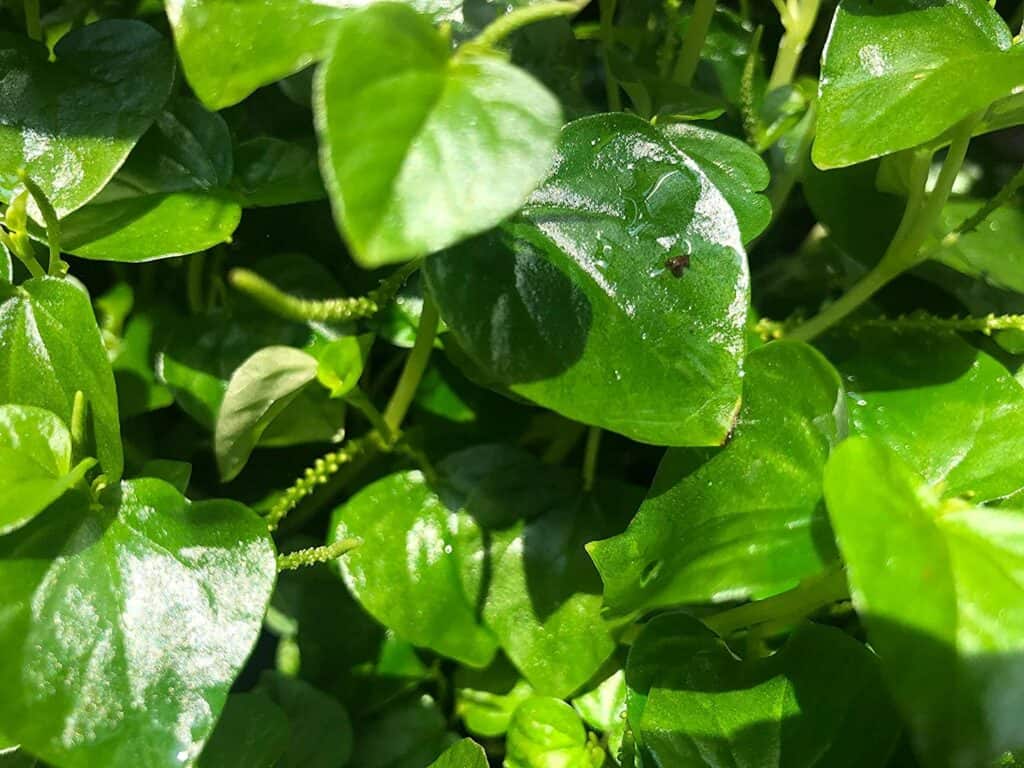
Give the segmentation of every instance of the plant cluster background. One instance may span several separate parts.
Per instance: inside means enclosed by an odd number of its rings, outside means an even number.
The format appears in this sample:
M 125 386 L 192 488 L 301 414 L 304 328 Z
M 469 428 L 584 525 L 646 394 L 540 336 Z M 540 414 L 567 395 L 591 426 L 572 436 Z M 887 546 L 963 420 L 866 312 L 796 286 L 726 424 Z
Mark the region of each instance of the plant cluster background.
M 0 768 L 991 768 L 1024 765 L 1024 63 L 1020 0 L 217 0 L 0 0 Z

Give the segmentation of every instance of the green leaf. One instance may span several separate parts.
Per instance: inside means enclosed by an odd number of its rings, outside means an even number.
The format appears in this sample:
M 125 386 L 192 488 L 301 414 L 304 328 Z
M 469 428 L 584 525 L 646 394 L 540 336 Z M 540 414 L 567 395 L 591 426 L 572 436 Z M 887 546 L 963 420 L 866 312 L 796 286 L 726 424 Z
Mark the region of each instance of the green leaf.
M 822 168 L 844 166 L 939 140 L 954 125 L 970 115 L 986 109 L 1024 83 L 1024 46 L 1011 47 L 1012 34 L 998 13 L 984 0 L 841 0 L 823 56 L 817 133 L 813 151 L 814 163 Z
M 13 268 L 10 251 L 0 242 L 0 280 L 8 282 L 11 282 L 13 278 Z
M 902 728 L 883 685 L 878 660 L 861 644 L 837 629 L 805 623 L 773 657 L 738 660 L 718 638 L 694 619 L 681 614 L 667 614 L 648 622 L 631 650 L 627 666 L 629 724 L 643 755 L 643 764 L 663 768 L 723 768 L 739 765 L 794 768 L 884 766 Z
M 194 761 L 212 730 L 233 680 L 254 645 L 274 582 L 277 564 L 265 523 L 243 505 L 228 501 L 189 502 L 169 484 L 145 478 L 108 488 L 97 505 L 78 494 L 69 494 L 21 530 L 0 538 L 0 645 L 0 679 L 5 680 L 5 694 L 0 699 L 0 718 L 5 732 L 38 756 L 67 768 L 173 766 Z
M 627 531 L 619 536 L 587 545 L 605 583 L 605 604 L 617 613 L 637 612 L 675 604 L 758 599 L 789 590 L 836 558 L 822 504 L 821 472 L 832 448 L 846 433 L 846 415 L 842 384 L 837 373 L 819 353 L 803 343 L 773 342 L 752 352 L 746 359 L 743 404 L 731 439 L 721 450 L 672 450 L 665 455 L 649 494 Z
M 640 441 L 662 445 L 713 445 L 721 443 L 732 425 L 740 395 L 740 374 L 748 300 L 748 272 L 736 220 L 726 200 L 692 158 L 673 144 L 668 134 L 634 116 L 619 114 L 582 118 L 563 129 L 554 174 L 533 195 L 522 213 L 494 231 L 426 260 L 426 281 L 457 344 L 487 378 L 569 418 L 615 431 Z
M 595 687 L 573 698 L 571 704 L 587 725 L 606 734 L 609 752 L 614 755 L 619 754 L 626 726 L 626 707 L 627 687 L 624 671 L 616 668 L 616 671 L 604 679 Z
M 1024 702 L 1022 688 L 1014 683 L 1024 668 L 1024 512 L 1018 509 L 975 507 L 961 500 L 944 500 L 894 452 L 870 438 L 855 438 L 842 444 L 826 466 L 825 486 L 829 512 L 847 570 L 854 606 L 866 624 L 869 640 L 881 658 L 888 685 L 905 715 L 918 756 L 927 767 L 986 765 L 1004 752 L 1024 747 L 1024 737 L 1018 725 Z
M 72 448 L 71 437 L 65 424 L 51 412 L 30 406 L 0 405 L 0 486 L 4 489 L 0 501 L 0 536 L 23 526 L 80 481 L 95 462 L 91 459 L 84 460 L 72 468 Z
M 160 311 L 152 313 L 136 313 L 127 321 L 121 338 L 114 341 L 111 349 L 111 364 L 117 390 L 120 417 L 124 419 L 163 408 L 173 403 L 174 399 L 169 389 L 157 381 L 154 366 L 153 334 L 160 333 L 167 316 Z
M 84 258 L 131 262 L 138 262 L 199 252 L 229 240 L 240 220 L 241 209 L 228 188 L 233 170 L 230 135 L 224 120 L 188 98 L 177 98 L 162 111 L 113 179 L 91 202 L 60 221 L 62 250 Z
M 554 96 L 528 74 L 496 56 L 463 51 L 452 57 L 448 41 L 422 16 L 406 6 L 386 2 L 349 14 L 339 21 L 333 50 L 317 74 L 314 103 L 322 155 L 321 164 L 336 218 L 357 262 L 368 268 L 424 256 L 491 228 L 517 210 L 549 170 L 562 115 Z
M 769 171 L 761 157 L 746 143 L 731 136 L 698 126 L 683 124 L 670 124 L 662 127 L 662 131 L 674 147 L 692 158 L 726 199 L 736 216 L 744 243 L 750 243 L 767 228 L 772 219 L 772 207 L 767 197 L 759 193 L 767 187 L 771 179 Z
M 411 471 L 390 475 L 363 488 L 333 514 L 330 541 L 358 535 L 364 543 L 337 562 L 351 592 L 372 616 L 411 642 L 477 667 L 487 665 L 498 646 L 495 637 L 479 620 L 477 609 L 482 583 L 481 565 L 477 561 L 482 548 L 482 534 L 477 521 L 453 504 L 447 504 L 432 489 L 421 472 Z
M 446 734 L 444 718 L 436 703 L 430 696 L 424 694 L 408 696 L 393 703 L 370 719 L 362 722 L 357 729 L 356 747 L 349 765 L 360 768 L 422 768 L 438 757 L 450 742 Z
M 488 768 L 489 764 L 484 749 L 471 739 L 465 738 L 453 745 L 444 752 L 439 759 L 431 764 L 430 768 Z
M 533 688 L 519 674 L 504 655 L 498 655 L 490 666 L 481 670 L 460 666 L 455 673 L 454 683 L 456 687 L 455 704 L 456 714 L 461 717 L 468 731 L 481 737 L 492 738 L 505 735 L 513 714 L 520 704 L 534 695 Z
M 289 742 L 289 722 L 283 710 L 263 690 L 247 693 L 234 693 L 229 696 L 223 712 L 209 741 L 198 761 L 199 768 L 276 768 Z
M 998 287 L 1024 293 L 1024 257 L 1017 246 L 1024 237 L 1024 210 L 1009 204 L 995 210 L 976 230 L 959 235 L 953 243 L 943 242 L 941 248 L 933 257 L 942 263 L 972 277 L 978 278 Z M 984 204 L 984 200 L 960 199 L 948 203 L 943 210 L 941 220 L 941 234 L 951 231 L 975 212 Z
M 219 110 L 239 102 L 258 88 L 282 79 L 310 65 L 322 57 L 334 35 L 338 20 L 351 9 L 366 5 L 368 0 L 336 0 L 326 3 L 315 0 L 268 0 L 259 4 L 239 3 L 234 0 L 169 0 L 165 6 L 187 80 L 199 98 L 212 110 Z M 412 4 L 425 11 L 439 14 L 458 7 L 454 0 L 418 0 Z
M 304 352 L 287 346 L 272 346 L 260 350 L 247 359 L 232 375 L 218 414 L 215 431 L 215 452 L 222 481 L 229 481 L 239 474 L 264 433 L 298 396 L 305 386 L 317 378 L 317 359 Z M 338 431 L 340 424 L 330 425 L 331 434 Z
M 566 702 L 553 698 L 532 698 L 521 705 L 516 711 L 511 722 L 507 739 L 506 768 L 600 768 L 604 763 L 605 756 L 602 749 L 595 744 L 588 743 L 586 731 L 577 713 Z
M 315 147 L 271 137 L 258 137 L 242 143 L 235 150 L 235 176 L 233 184 L 245 207 L 278 206 L 323 199 L 326 195 L 320 175 Z
M 353 741 L 352 727 L 347 712 L 335 699 L 303 681 L 286 677 L 276 673 L 265 673 L 259 685 L 285 713 L 290 725 L 290 733 L 284 753 L 276 763 L 277 768 L 339 768 L 347 764 L 352 751 Z
M 70 424 L 75 391 L 83 391 L 88 403 L 89 420 L 95 439 L 98 459 L 109 479 L 114 482 L 121 476 L 123 460 L 117 399 L 112 371 L 100 335 L 89 299 L 82 288 L 66 280 L 44 277 L 31 279 L 18 287 L 0 291 L 0 402 L 35 406 L 51 411 L 66 424 Z
M 69 31 L 54 48 L 55 61 L 49 61 L 47 47 L 12 32 L 0 31 L 0 56 L 4 73 L 4 98 L 0 100 L 0 166 L 6 174 L 23 167 L 48 198 L 60 217 L 84 205 L 104 187 L 160 111 L 170 93 L 175 63 L 170 45 L 151 27 L 139 21 L 103 20 Z M 8 197 L 9 190 L 0 190 L 0 197 Z
M 145 462 L 138 473 L 140 477 L 155 478 L 162 480 L 173 486 L 183 495 L 187 495 L 187 490 L 192 476 L 192 465 L 187 462 L 165 459 L 152 459 Z
M 318 351 L 317 358 L 316 379 L 330 391 L 332 397 L 343 397 L 356 387 L 363 373 L 365 361 L 374 338 L 371 333 L 360 336 L 345 336 L 330 342 Z
M 498 643 L 534 688 L 545 694 L 568 695 L 587 682 L 616 648 L 601 615 L 600 581 L 583 548 L 589 537 L 620 530 L 638 498 L 632 487 L 604 483 L 592 494 L 581 494 L 577 479 L 522 452 L 501 446 L 484 446 L 455 453 L 438 465 L 439 479 L 431 486 L 419 472 L 397 473 L 367 487 L 335 513 L 332 540 L 358 535 L 365 543 L 339 562 L 349 587 L 369 612 L 404 638 L 477 667 L 489 662 Z
M 851 431 L 885 443 L 930 484 L 942 484 L 944 495 L 967 495 L 978 503 L 1006 496 L 1024 488 L 1024 467 L 1018 459 L 1024 449 L 1024 389 L 1001 363 L 970 345 L 957 335 L 932 331 L 902 332 L 879 328 L 865 328 L 829 345 L 829 356 L 845 376 Z M 885 357 L 878 356 L 878 350 L 885 350 Z

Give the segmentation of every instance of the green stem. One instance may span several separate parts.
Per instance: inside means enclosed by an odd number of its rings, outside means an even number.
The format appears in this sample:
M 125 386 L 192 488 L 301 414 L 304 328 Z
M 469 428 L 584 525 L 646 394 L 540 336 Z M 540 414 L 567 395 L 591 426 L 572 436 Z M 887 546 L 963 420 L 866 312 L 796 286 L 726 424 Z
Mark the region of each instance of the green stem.
M 612 71 L 610 60 L 610 51 L 614 42 L 614 21 L 617 5 L 617 0 L 599 0 L 600 31 L 602 60 L 605 77 L 605 85 L 606 95 L 609 111 L 616 112 L 622 110 L 621 96 L 618 82 Z
M 195 253 L 188 261 L 187 272 L 187 296 L 189 308 L 192 314 L 200 314 L 203 310 L 203 286 L 205 259 L 205 252 Z
M 1024 331 L 1024 315 L 1018 314 L 957 317 L 938 317 L 923 312 L 891 318 L 871 318 L 856 323 L 854 327 L 882 327 L 898 330 L 946 331 L 970 333 L 975 332 L 991 335 L 994 331 L 1007 330 L 1017 330 Z
M 839 569 L 834 569 L 816 579 L 806 581 L 797 588 L 763 600 L 742 605 L 702 619 L 707 626 L 723 638 L 738 630 L 762 624 L 801 619 L 833 603 L 849 599 L 849 593 L 844 572 Z
M 583 425 L 576 422 L 569 422 L 565 430 L 556 436 L 542 456 L 542 461 L 547 464 L 556 465 L 561 464 L 573 449 L 586 429 Z
M 975 230 L 994 212 L 1008 202 L 1024 184 L 1024 166 L 1000 189 L 997 194 L 987 201 L 973 214 L 958 225 L 950 234 L 957 237 Z M 946 241 L 951 236 L 947 235 Z
M 410 406 L 428 363 L 437 331 L 439 320 L 437 308 L 429 294 L 425 294 L 415 342 L 413 348 L 408 356 L 396 387 L 384 411 L 384 420 L 393 434 L 398 434 L 402 423 Z
M 599 427 L 591 426 L 588 431 L 584 454 L 583 475 L 583 487 L 584 491 L 591 491 L 594 486 L 602 431 Z
M 383 416 L 364 391 L 357 387 L 345 395 L 345 401 L 361 412 L 370 423 L 371 427 L 379 432 L 386 443 L 391 443 L 393 439 L 390 429 Z
M 469 43 L 470 48 L 493 48 L 507 36 L 518 29 L 543 20 L 577 14 L 590 0 L 557 0 L 518 8 L 497 18 Z
M 709 29 L 716 6 L 716 0 L 695 0 L 695 4 L 677 62 L 674 73 L 674 81 L 686 86 L 691 85 L 697 70 L 707 33 Z
M 62 272 L 62 262 L 60 258 L 61 235 L 59 219 L 55 210 L 43 190 L 22 170 L 18 170 L 18 177 L 36 203 L 43 217 L 46 229 L 49 252 L 49 258 L 48 273 L 53 276 L 60 276 Z
M 24 11 L 27 36 L 36 41 L 43 42 L 43 37 L 40 16 L 40 5 L 39 0 L 24 0 Z
M 8 233 L 0 228 L 0 241 L 26 268 L 32 277 L 43 277 L 46 273 L 28 249 L 18 242 Z
M 777 56 L 768 84 L 768 91 L 791 83 L 799 65 L 800 57 L 806 45 L 807 40 L 815 24 L 820 4 L 819 0 L 803 0 L 797 3 L 793 12 L 783 14 L 783 23 L 786 30 L 780 40 Z
M 952 141 L 935 186 L 930 194 L 924 194 L 921 179 L 912 189 L 901 225 L 881 261 L 843 296 L 810 320 L 795 329 L 788 338 L 804 341 L 812 340 L 859 307 L 893 279 L 922 261 L 921 248 L 935 227 L 965 158 L 973 129 L 980 115 L 975 115 L 957 125 Z
M 277 556 L 277 571 L 295 570 L 304 567 L 311 566 L 331 561 L 345 554 L 362 545 L 363 540 L 357 537 L 343 539 L 324 546 L 308 548 Z

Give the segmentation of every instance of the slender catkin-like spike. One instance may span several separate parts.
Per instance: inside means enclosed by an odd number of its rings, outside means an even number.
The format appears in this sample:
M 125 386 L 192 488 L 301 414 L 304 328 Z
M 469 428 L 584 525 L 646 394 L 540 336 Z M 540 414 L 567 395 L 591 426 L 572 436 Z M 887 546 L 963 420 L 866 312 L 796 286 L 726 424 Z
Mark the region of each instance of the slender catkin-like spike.
M 370 317 L 376 314 L 393 299 L 406 280 L 419 267 L 419 262 L 410 262 L 385 279 L 378 288 L 361 297 L 348 297 L 322 300 L 304 299 L 282 291 L 275 285 L 254 272 L 243 269 L 234 269 L 229 275 L 229 281 L 237 289 L 245 293 L 269 310 L 287 319 L 299 321 L 346 321 Z
M 925 313 L 916 313 L 893 318 L 879 318 L 867 319 L 852 323 L 850 327 L 883 327 L 895 330 L 924 331 L 977 332 L 989 335 L 998 330 L 1024 330 L 1024 315 L 1002 315 L 938 317 Z
M 324 546 L 307 548 L 290 553 L 277 556 L 277 571 L 295 570 L 301 568 L 331 561 L 353 550 L 362 544 L 363 540 L 357 537 L 343 539 Z
M 267 516 L 267 523 L 269 530 L 274 531 L 285 517 L 306 497 L 313 493 L 317 486 L 323 484 L 343 466 L 351 462 L 363 452 L 372 443 L 380 439 L 374 432 L 365 437 L 350 441 L 347 445 L 316 460 L 313 466 L 308 468 L 304 472 L 273 506 Z

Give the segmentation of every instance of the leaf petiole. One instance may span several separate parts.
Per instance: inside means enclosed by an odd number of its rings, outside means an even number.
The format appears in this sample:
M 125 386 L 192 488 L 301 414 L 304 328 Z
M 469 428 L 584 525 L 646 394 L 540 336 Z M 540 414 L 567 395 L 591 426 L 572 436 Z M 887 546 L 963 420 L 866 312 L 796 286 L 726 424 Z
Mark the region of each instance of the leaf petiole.
M 674 80 L 683 85 L 691 85 L 699 64 L 702 50 L 716 7 L 716 0 L 696 0 L 694 7 L 674 72 Z
M 55 210 L 43 190 L 29 177 L 24 169 L 20 169 L 17 174 L 19 179 L 34 200 L 43 217 L 46 231 L 49 254 L 48 273 L 52 276 L 62 276 L 65 266 L 60 257 L 61 247 L 61 239 L 60 222 Z
M 576 15 L 590 0 L 556 0 L 552 2 L 544 2 L 515 9 L 511 12 L 500 16 L 483 30 L 461 50 L 492 49 L 507 36 L 518 29 L 540 21 L 558 17 Z
M 414 347 L 408 356 L 397 385 L 384 411 L 384 420 L 392 434 L 398 434 L 426 368 L 437 332 L 439 317 L 437 308 L 429 294 L 425 294 Z

